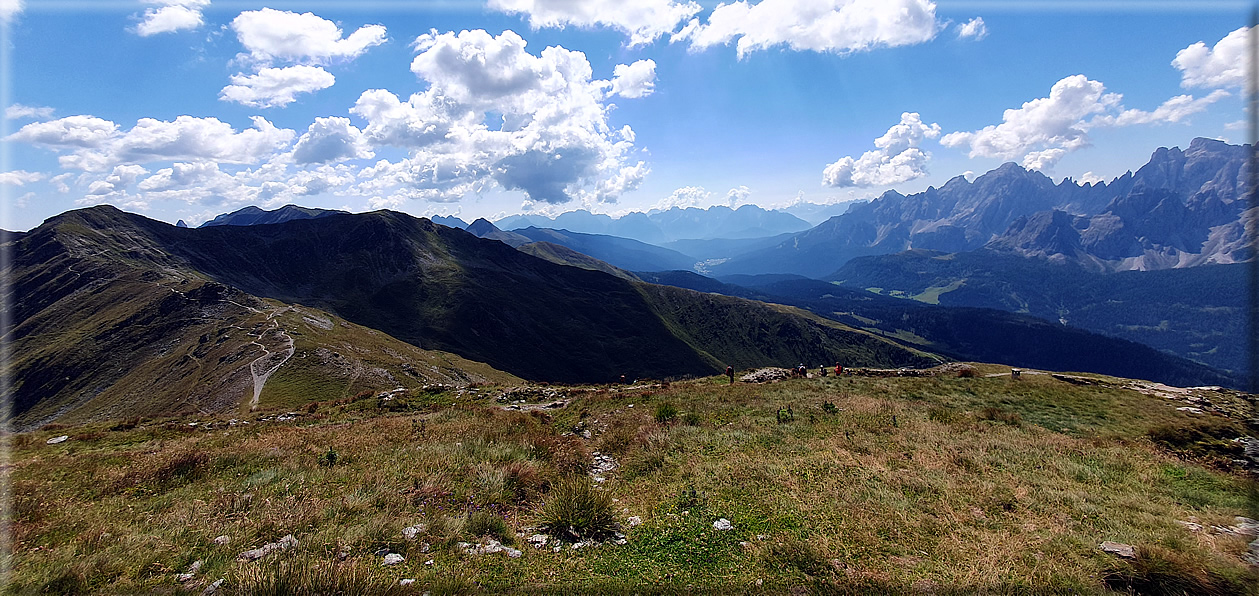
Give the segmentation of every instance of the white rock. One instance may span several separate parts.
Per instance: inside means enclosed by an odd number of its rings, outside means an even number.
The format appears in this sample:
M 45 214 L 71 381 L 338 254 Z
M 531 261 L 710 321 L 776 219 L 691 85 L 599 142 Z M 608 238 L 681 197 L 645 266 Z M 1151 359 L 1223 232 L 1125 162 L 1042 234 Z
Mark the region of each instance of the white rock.
M 715 530 L 726 531 L 733 529 L 733 525 L 727 518 L 721 518 L 713 523 L 713 527 Z
M 407 586 L 412 584 L 416 581 L 413 579 L 408 579 L 410 578 L 406 579 L 401 579 L 399 583 L 400 586 Z
M 384 556 L 382 563 L 383 566 L 391 566 L 399 564 L 405 561 L 404 557 L 400 554 L 395 553 L 391 553 Z
M 208 586 L 201 592 L 202 596 L 209 596 L 216 593 L 219 588 L 224 584 L 225 580 L 221 578 Z
M 231 542 L 231 538 L 226 535 L 222 535 L 217 537 L 213 539 L 214 544 L 219 545 L 225 545 Z
M 46 444 L 58 444 L 64 442 L 70 438 L 66 435 L 62 435 L 57 437 L 51 438 L 46 441 Z
M 427 530 L 426 524 L 421 523 L 402 529 L 402 535 L 404 539 L 409 541 L 417 538 L 419 534 Z
M 434 560 L 432 559 L 430 559 L 425 562 L 426 567 L 427 566 L 431 566 L 434 564 Z
M 1131 545 L 1109 541 L 1105 541 L 1101 543 L 1100 548 L 1105 552 L 1110 553 L 1123 558 L 1136 558 L 1135 548 Z
M 527 543 L 528 542 L 538 548 L 544 547 L 547 543 L 549 539 L 548 535 L 540 534 L 534 534 L 527 539 Z
M 269 543 L 259 548 L 246 551 L 241 553 L 237 556 L 237 560 L 242 561 L 251 561 L 259 559 L 275 551 L 282 551 L 297 547 L 298 543 L 296 539 L 291 534 L 284 537 L 279 541 L 274 543 Z
M 635 527 L 642 524 L 643 522 L 640 516 L 632 516 L 627 519 L 627 525 L 630 527 Z
M 203 564 L 203 560 L 198 560 L 191 564 L 187 572 L 178 575 L 177 579 L 181 584 L 192 580 L 200 570 Z

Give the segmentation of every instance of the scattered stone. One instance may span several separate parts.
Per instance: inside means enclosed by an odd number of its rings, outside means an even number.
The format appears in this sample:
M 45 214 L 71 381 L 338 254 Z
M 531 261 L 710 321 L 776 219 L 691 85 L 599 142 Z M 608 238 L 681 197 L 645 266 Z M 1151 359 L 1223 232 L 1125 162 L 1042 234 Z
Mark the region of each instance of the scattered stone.
M 399 564 L 405 561 L 405 558 L 400 554 L 394 553 L 390 553 L 385 555 L 382 561 L 382 566 L 391 566 Z
M 1253 566 L 1259 567 L 1259 537 L 1248 545 L 1248 553 L 1244 556 L 1244 560 L 1249 564 Z
M 791 373 L 787 369 L 779 368 L 763 368 L 739 377 L 740 381 L 748 383 L 765 383 L 788 379 L 791 377 Z
M 213 543 L 217 545 L 225 545 L 230 543 L 231 539 L 228 535 L 222 535 L 213 539 Z
M 1131 545 L 1109 541 L 1103 541 L 1100 546 L 1103 551 L 1120 557 L 1132 559 L 1136 557 L 1135 548 Z
M 225 579 L 221 578 L 208 586 L 202 591 L 201 596 L 209 596 L 215 594 L 220 587 L 225 583 Z
M 390 553 L 390 550 L 387 548 L 382 548 L 380 549 L 379 549 L 375 552 L 375 556 L 384 556 Z
M 1194 522 L 1177 520 L 1177 523 L 1181 525 L 1190 532 L 1199 533 L 1203 531 L 1203 527 L 1201 524 Z
M 434 564 L 434 560 L 432 559 L 430 559 L 425 562 L 426 567 L 427 566 L 431 566 Z
M 605 474 L 619 467 L 618 462 L 610 456 L 593 451 L 592 456 L 593 462 L 589 474 L 594 482 L 601 483 L 605 481 Z M 589 431 L 583 431 L 583 436 L 589 435 Z
M 427 530 L 427 525 L 422 523 L 402 529 L 402 534 L 403 538 L 408 541 L 415 540 L 419 535 Z
M 759 541 L 763 541 L 767 539 L 767 536 L 762 534 L 758 534 L 755 538 Z
M 642 524 L 643 522 L 640 516 L 632 516 L 627 519 L 627 525 L 630 527 L 635 527 Z
M 713 529 L 723 531 L 728 531 L 733 529 L 733 525 L 727 518 L 721 518 L 713 523 Z
M 526 540 L 536 548 L 541 548 L 545 546 L 549 540 L 549 536 L 542 534 L 534 534 Z
M 522 556 L 522 551 L 504 545 L 496 540 L 490 539 L 484 544 L 475 544 L 463 542 L 459 542 L 457 546 L 461 552 L 471 555 L 495 554 L 501 552 L 512 558 L 518 558 Z
M 1204 413 L 1202 409 L 1195 407 L 1189 407 L 1180 407 L 1176 408 L 1177 411 L 1186 412 L 1192 414 L 1202 414 Z
M 1249 536 L 1259 536 L 1259 522 L 1253 519 L 1237 516 L 1234 520 L 1235 525 L 1231 528 L 1234 533 Z
M 401 579 L 399 583 L 400 586 L 407 586 L 412 584 L 416 581 L 413 579 L 407 578 L 409 579 Z
M 192 580 L 200 570 L 203 564 L 203 560 L 198 560 L 191 564 L 187 572 L 178 575 L 177 580 L 181 583 L 185 583 Z
M 259 548 L 242 552 L 237 557 L 237 561 L 251 561 L 259 559 L 272 553 L 272 552 L 288 550 L 297 547 L 298 543 L 294 536 L 290 534 L 285 536 L 280 540 L 274 543 L 269 543 Z
M 68 435 L 64 435 L 52 438 L 51 438 L 46 441 L 46 444 L 52 445 L 53 444 L 58 444 L 64 442 L 69 439 Z

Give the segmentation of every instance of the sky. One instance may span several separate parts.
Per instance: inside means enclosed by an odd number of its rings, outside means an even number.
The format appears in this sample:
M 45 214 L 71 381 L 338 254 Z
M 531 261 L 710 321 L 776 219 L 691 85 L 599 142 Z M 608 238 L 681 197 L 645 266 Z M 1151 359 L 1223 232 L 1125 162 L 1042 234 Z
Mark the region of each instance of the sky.
M 757 0 L 720 3 L 671 0 L 395 0 L 276 2 L 213 0 L 0 0 L 0 108 L 0 228 L 25 231 L 64 211 L 106 203 L 167 222 L 198 223 L 251 204 L 270 210 L 288 203 L 358 212 L 389 208 L 419 216 L 500 217 L 518 213 L 556 214 L 580 208 L 614 215 L 669 207 L 755 204 L 768 208 L 869 199 L 891 189 L 910 194 L 960 175 L 975 176 L 1010 161 L 1060 180 L 1107 181 L 1143 165 L 1157 146 L 1187 146 L 1195 136 L 1247 143 L 1243 109 L 1249 2 L 900 0 Z

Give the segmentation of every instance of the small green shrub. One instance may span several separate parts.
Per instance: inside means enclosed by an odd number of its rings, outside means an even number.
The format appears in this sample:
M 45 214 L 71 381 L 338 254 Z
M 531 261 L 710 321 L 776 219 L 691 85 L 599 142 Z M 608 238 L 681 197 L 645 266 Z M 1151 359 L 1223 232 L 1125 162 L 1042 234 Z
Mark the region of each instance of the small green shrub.
M 697 413 L 691 411 L 687 411 L 683 416 L 683 421 L 685 425 L 692 426 L 698 426 L 702 423 L 701 418 Z
M 827 401 L 822 404 L 822 408 L 825 413 L 833 415 L 839 413 L 839 408 L 832 402 Z
M 674 421 L 678 417 L 679 411 L 671 402 L 663 402 L 656 405 L 654 417 L 656 422 L 662 424 L 668 424 Z
M 553 488 L 545 500 L 539 516 L 539 526 L 548 534 L 561 540 L 575 541 L 587 538 L 601 538 L 611 535 L 618 529 L 610 495 L 597 487 L 584 475 L 561 481 Z
M 318 460 L 318 465 L 325 467 L 330 467 L 335 466 L 339 459 L 339 455 L 335 450 L 330 447 L 327 452 L 323 453 Z
M 486 510 L 469 512 L 463 529 L 470 536 L 479 537 L 486 536 L 494 538 L 504 543 L 514 543 L 514 536 L 503 517 L 494 512 Z

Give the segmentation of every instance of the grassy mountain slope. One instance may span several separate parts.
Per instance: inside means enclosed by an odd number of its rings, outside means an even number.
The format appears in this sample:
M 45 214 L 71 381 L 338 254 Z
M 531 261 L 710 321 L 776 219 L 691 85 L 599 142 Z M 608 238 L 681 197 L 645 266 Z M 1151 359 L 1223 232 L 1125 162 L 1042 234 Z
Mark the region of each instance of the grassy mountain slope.
M 10 246 L 16 256 L 8 274 L 14 326 L 5 340 L 11 342 L 13 356 L 5 373 L 13 380 L 9 395 L 14 423 L 21 429 L 51 421 L 66 422 L 198 412 L 221 412 L 250 407 L 255 385 L 251 364 L 260 373 L 280 362 L 292 342 L 293 356 L 264 386 L 258 405 L 293 405 L 370 390 L 444 383 L 515 379 L 486 366 L 448 354 L 424 351 L 380 333 L 341 321 L 316 309 L 265 301 L 182 268 L 136 230 L 122 225 L 103 228 L 114 236 L 101 236 L 79 219 L 70 217 L 30 233 Z
M 511 411 L 494 398 L 504 390 L 412 392 L 395 400 L 323 404 L 288 423 L 254 415 L 245 426 L 203 416 L 121 427 L 75 426 L 10 436 L 12 564 L 7 590 L 17 593 L 198 593 L 222 578 L 219 593 L 617 593 L 1254 594 L 1259 578 L 1244 561 L 1251 536 L 1232 532 L 1238 516 L 1256 517 L 1253 479 L 1218 464 L 1220 446 L 1245 432 L 1232 407 L 1247 402 L 1233 393 L 1203 392 L 1218 409 L 1194 415 L 1176 409 L 1185 400 L 1149 395 L 1143 384 L 1098 378 L 1095 385 L 1072 385 L 1044 375 L 997 376 L 1003 368 L 977 364 L 976 377 L 795 379 L 766 385 L 727 384 L 724 377 L 652 386 L 558 388 L 568 405 L 540 412 Z M 558 515 L 560 502 L 580 513 L 593 512 L 626 536 L 576 548 L 552 535 L 541 549 L 527 541 Z M 592 470 L 594 451 L 616 463 L 590 501 L 564 500 L 559 486 L 577 484 Z M 459 542 L 484 544 L 491 538 L 521 550 L 520 556 L 466 554 Z M 237 560 L 239 554 L 292 534 L 297 545 L 250 562 Z M 1137 558 L 1125 559 L 1101 551 L 1103 540 L 1133 545 Z M 403 562 L 384 567 L 381 552 L 401 554 Z M 186 581 L 176 577 L 201 561 Z
M 308 400 L 346 397 L 369 390 L 511 378 L 497 369 L 541 380 L 602 380 L 714 373 L 725 367 L 724 357 L 740 365 L 789 364 L 831 349 L 838 357 L 851 341 L 866 346 L 869 336 L 830 330 L 824 347 L 801 344 L 797 334 L 827 325 L 752 302 L 740 302 L 741 323 L 718 334 L 706 333 L 715 308 L 695 293 L 653 291 L 604 273 L 554 264 L 470 234 L 397 213 L 330 216 L 271 225 L 178 228 L 102 206 L 63 214 L 14 242 L 12 334 L 18 355 L 12 363 L 14 415 L 24 428 L 52 420 L 83 420 L 203 410 L 220 412 L 253 402 L 254 374 L 278 367 L 257 399 L 260 405 L 298 405 Z M 742 325 L 760 320 L 773 327 L 792 327 L 795 335 L 750 338 Z M 889 342 L 868 365 L 891 359 L 910 363 L 921 359 Z M 426 353 L 436 349 L 461 355 Z
M 630 281 L 641 281 L 635 274 L 564 246 L 548 242 L 531 242 L 515 247 L 520 251 L 535 257 L 559 264 L 595 271 L 600 271 Z

